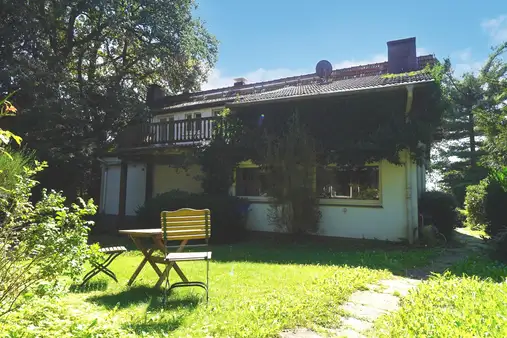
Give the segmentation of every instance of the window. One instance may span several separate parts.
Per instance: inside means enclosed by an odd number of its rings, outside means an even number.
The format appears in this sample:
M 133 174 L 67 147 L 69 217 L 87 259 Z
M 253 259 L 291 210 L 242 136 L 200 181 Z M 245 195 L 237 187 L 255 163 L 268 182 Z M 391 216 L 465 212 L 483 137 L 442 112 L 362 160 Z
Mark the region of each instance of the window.
M 379 166 L 367 166 L 352 168 L 342 168 L 334 166 L 327 166 L 325 167 L 318 167 L 316 173 L 316 187 L 320 197 L 324 199 L 346 199 L 369 200 L 379 200 Z
M 267 183 L 265 174 L 258 168 L 253 167 L 251 168 L 237 168 L 236 173 L 235 196 L 267 196 Z
M 215 117 L 219 116 L 219 115 L 223 110 L 223 108 L 220 108 L 216 109 L 212 109 L 212 116 Z

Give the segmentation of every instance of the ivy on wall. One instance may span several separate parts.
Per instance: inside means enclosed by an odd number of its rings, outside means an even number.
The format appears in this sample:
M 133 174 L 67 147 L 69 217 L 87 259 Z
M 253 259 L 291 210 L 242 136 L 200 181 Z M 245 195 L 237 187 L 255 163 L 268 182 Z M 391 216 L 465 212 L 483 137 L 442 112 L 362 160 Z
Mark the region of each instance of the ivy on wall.
M 343 96 L 240 106 L 231 111 L 227 110 L 222 113 L 213 140 L 198 151 L 198 156 L 204 174 L 203 187 L 207 193 L 228 194 L 233 182 L 233 173 L 239 162 L 249 160 L 270 171 L 268 176 L 274 185 L 269 194 L 273 199 L 272 220 L 287 230 L 294 232 L 314 230 L 319 218 L 318 214 L 308 215 L 306 228 L 294 222 L 295 212 L 291 207 L 284 211 L 279 208 L 295 202 L 296 191 L 289 193 L 287 189 L 297 186 L 291 181 L 298 176 L 296 168 L 302 168 L 303 172 L 318 165 L 335 164 L 352 167 L 385 160 L 395 164 L 400 164 L 399 152 L 408 149 L 419 164 L 427 158 L 435 133 L 441 122 L 443 108 L 441 104 L 437 68 L 434 75 L 437 82 L 414 88 L 411 110 L 406 114 L 407 92 L 405 88 Z M 302 202 L 305 197 L 307 205 L 316 206 L 314 192 L 303 178 L 296 178 L 303 194 L 298 197 Z M 315 221 L 309 221 L 312 216 Z

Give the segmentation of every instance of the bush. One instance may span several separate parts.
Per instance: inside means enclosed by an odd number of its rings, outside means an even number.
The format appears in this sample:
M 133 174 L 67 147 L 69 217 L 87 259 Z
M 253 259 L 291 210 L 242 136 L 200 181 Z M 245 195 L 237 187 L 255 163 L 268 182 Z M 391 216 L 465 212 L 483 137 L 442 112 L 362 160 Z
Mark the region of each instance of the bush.
M 473 230 L 485 230 L 485 228 L 487 221 L 485 205 L 488 183 L 488 179 L 483 179 L 479 184 L 475 185 L 471 185 L 466 188 L 465 204 L 466 216 L 466 225 Z
M 18 182 L 18 175 L 24 175 L 25 171 L 24 168 L 27 167 L 33 168 L 35 161 L 35 156 L 33 152 L 23 151 L 12 151 L 7 149 L 10 155 L 0 154 L 0 186 L 4 189 L 10 190 L 14 188 Z
M 468 187 L 465 201 L 467 216 L 467 225 L 475 230 L 484 230 L 488 235 L 492 237 L 499 233 L 500 230 L 507 226 L 507 192 L 504 185 L 503 178 L 497 175 L 492 174 L 477 185 Z
M 180 190 L 173 190 L 169 192 L 161 194 L 149 200 L 137 210 L 137 214 L 140 220 L 150 228 L 160 225 L 160 215 L 161 211 L 176 210 L 182 208 L 205 209 L 210 209 L 211 215 L 212 235 L 210 241 L 213 243 L 232 243 L 240 240 L 244 238 L 246 225 L 246 215 L 249 205 L 248 201 L 232 196 L 188 193 Z
M 492 237 L 489 241 L 492 247 L 492 252 L 493 258 L 507 264 L 507 227 L 503 228 L 498 230 L 498 233 Z
M 453 195 L 444 192 L 436 191 L 429 191 L 422 194 L 419 201 L 419 213 L 423 214 L 425 219 L 426 224 L 428 219 L 437 228 L 439 232 L 445 236 L 447 240 L 450 240 L 453 234 L 453 231 L 456 227 L 458 218 L 457 211 L 457 202 Z
M 507 193 L 501 183 L 493 177 L 489 177 L 489 181 L 485 202 L 486 226 L 485 232 L 492 237 L 498 234 L 500 230 L 507 226 Z
M 34 204 L 30 201 L 31 191 L 38 183 L 31 178 L 43 169 L 44 164 L 36 164 L 33 169 L 25 168 L 23 174 L 16 176 L 17 182 L 11 190 L 3 189 L 0 197 L 0 317 L 12 310 L 14 306 L 22 300 L 22 295 L 30 290 L 37 289 L 42 283 L 55 280 L 60 276 L 65 275 L 76 279 L 81 275 L 84 261 L 89 257 L 90 249 L 87 244 L 87 236 L 91 223 L 85 219 L 96 212 L 96 208 L 91 200 L 86 203 L 80 199 L 80 205 L 73 204 L 69 207 L 65 206 L 65 198 L 60 193 L 43 191 L 42 198 Z M 4 152 L 1 156 L 7 156 Z

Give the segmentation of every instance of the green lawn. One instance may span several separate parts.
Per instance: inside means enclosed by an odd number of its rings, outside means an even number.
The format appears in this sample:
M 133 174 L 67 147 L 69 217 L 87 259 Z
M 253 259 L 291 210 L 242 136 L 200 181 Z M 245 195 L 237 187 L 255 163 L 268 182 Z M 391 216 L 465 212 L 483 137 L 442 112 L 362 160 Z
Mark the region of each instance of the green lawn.
M 474 256 L 456 265 L 444 274 L 433 277 L 428 281 L 421 284 L 418 288 L 402 301 L 402 308 L 398 311 L 380 318 L 376 324 L 375 337 L 507 337 L 507 266 L 492 261 L 484 257 Z
M 27 305 L 10 315 L 4 323 L 0 323 L 0 331 L 6 337 L 204 337 L 274 337 L 285 328 L 304 327 L 320 330 L 340 326 L 341 313 L 339 307 L 354 291 L 363 288 L 368 284 L 395 274 L 403 274 L 405 269 L 424 265 L 439 252 L 434 250 L 406 250 L 401 246 L 390 250 L 363 248 L 352 251 L 338 245 L 318 244 L 276 244 L 272 242 L 261 244 L 247 243 L 229 246 L 217 246 L 212 248 L 214 260 L 211 265 L 210 284 L 210 300 L 208 306 L 202 300 L 203 290 L 189 288 L 177 289 L 171 294 L 166 309 L 161 306 L 161 293 L 151 288 L 157 279 L 155 273 L 147 266 L 131 289 L 125 286 L 128 279 L 142 258 L 138 252 L 130 252 L 117 259 L 110 267 L 119 277 L 119 284 L 104 277 L 96 277 L 88 289 L 81 291 L 69 291 L 64 287 L 57 298 L 32 296 Z M 181 263 L 183 271 L 190 277 L 203 278 L 205 263 L 201 262 Z M 172 275 L 173 279 L 177 280 L 176 274 Z

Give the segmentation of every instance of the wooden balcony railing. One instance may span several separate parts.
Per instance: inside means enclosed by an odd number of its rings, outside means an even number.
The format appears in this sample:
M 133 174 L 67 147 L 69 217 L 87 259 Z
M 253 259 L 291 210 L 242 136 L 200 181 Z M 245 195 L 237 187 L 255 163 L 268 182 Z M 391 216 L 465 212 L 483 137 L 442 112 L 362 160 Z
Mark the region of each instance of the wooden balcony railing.
M 197 142 L 211 139 L 213 135 L 213 127 L 216 117 L 204 117 L 206 118 L 189 119 L 173 121 L 152 123 L 144 123 L 128 127 L 119 134 L 119 144 L 120 148 L 130 148 L 154 145 L 173 144 L 184 144 Z

